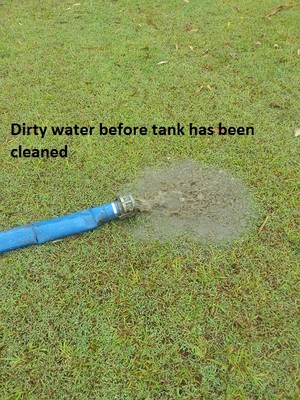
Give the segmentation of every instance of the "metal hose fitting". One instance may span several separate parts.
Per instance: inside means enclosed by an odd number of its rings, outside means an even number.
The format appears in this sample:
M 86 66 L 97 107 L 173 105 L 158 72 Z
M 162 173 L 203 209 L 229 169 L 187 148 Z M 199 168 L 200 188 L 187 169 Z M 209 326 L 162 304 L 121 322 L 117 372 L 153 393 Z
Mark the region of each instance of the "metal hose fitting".
M 129 195 L 123 195 L 116 199 L 118 203 L 119 209 L 121 214 L 119 218 L 125 218 L 133 216 L 136 212 L 136 204 L 131 194 L 127 194 Z

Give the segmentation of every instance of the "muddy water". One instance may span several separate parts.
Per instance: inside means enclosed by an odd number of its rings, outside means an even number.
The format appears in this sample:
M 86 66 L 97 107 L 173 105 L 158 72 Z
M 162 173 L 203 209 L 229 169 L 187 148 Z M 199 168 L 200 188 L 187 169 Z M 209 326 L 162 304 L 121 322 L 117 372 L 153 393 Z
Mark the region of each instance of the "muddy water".
M 240 236 L 251 227 L 255 218 L 255 214 L 252 203 L 250 193 L 241 180 L 235 178 L 225 171 L 218 169 L 203 167 L 192 161 L 187 161 L 157 169 L 146 169 L 135 185 L 128 188 L 136 200 L 138 209 L 141 214 L 138 218 L 138 222 L 134 233 L 140 239 L 160 239 L 177 237 L 183 234 L 189 234 L 192 239 L 207 242 L 227 242 Z

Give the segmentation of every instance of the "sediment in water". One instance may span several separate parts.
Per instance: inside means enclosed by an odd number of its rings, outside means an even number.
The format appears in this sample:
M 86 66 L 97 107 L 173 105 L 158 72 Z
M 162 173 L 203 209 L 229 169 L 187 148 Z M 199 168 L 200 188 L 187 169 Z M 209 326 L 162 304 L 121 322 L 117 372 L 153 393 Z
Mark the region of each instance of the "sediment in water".
M 234 177 L 226 171 L 210 167 L 203 167 L 192 161 L 187 161 L 156 169 L 147 168 L 136 183 L 128 188 L 136 200 L 138 209 L 143 216 L 134 231 L 135 235 L 140 239 L 146 240 L 151 239 L 168 239 L 187 234 L 194 240 L 200 240 L 206 242 L 227 242 L 237 238 L 253 225 L 255 214 L 250 192 L 241 180 Z

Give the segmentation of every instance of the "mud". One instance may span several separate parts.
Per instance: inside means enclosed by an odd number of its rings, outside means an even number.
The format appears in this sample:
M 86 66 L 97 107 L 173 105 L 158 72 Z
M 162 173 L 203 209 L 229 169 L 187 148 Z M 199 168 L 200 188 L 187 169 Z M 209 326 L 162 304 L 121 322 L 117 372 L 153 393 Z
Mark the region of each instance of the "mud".
M 134 185 L 127 187 L 135 198 L 140 214 L 134 230 L 134 233 L 138 239 L 168 239 L 188 234 L 191 239 L 206 242 L 226 242 L 236 239 L 249 230 L 253 224 L 255 216 L 251 194 L 242 181 L 223 170 L 200 166 L 191 160 L 157 169 L 147 169 Z

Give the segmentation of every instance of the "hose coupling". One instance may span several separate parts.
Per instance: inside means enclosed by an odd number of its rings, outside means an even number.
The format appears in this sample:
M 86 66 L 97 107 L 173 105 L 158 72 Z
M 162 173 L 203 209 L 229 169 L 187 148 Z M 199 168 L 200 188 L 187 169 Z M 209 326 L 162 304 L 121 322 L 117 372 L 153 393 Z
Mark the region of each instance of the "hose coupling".
M 125 218 L 133 216 L 136 212 L 136 205 L 134 200 L 131 194 L 127 194 L 129 195 L 120 196 L 117 200 L 121 214 L 119 218 Z

